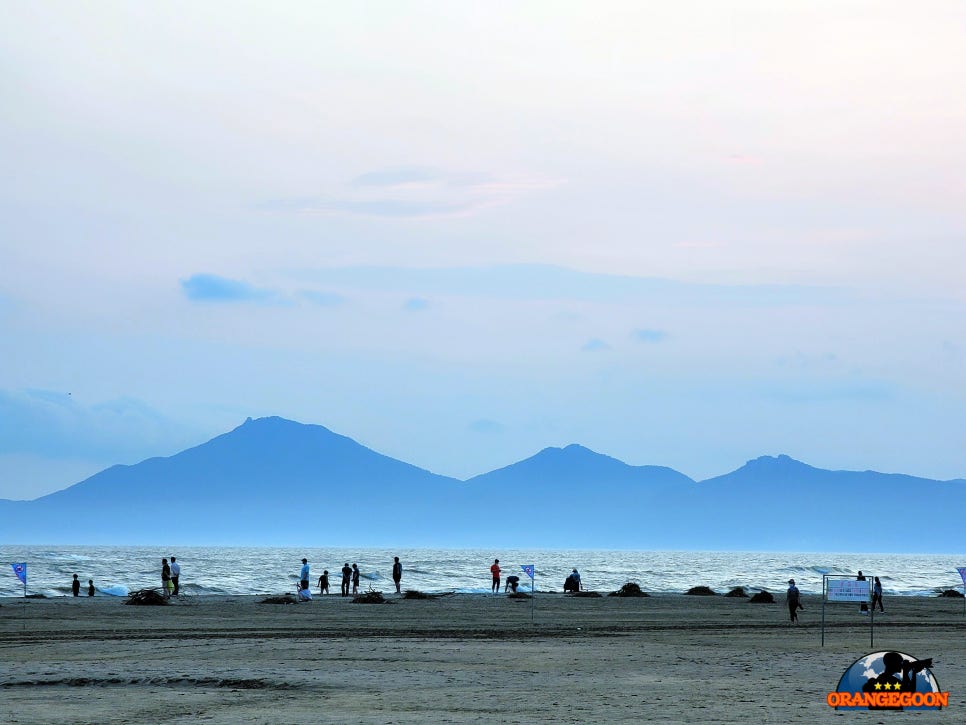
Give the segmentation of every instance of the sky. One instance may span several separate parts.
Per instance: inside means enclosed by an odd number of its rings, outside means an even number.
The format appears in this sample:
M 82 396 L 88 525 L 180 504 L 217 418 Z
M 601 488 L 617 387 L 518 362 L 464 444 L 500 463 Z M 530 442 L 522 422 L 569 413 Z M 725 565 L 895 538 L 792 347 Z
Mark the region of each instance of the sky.
M 758 456 L 783 453 L 821 468 L 900 472 L 942 479 L 966 477 L 966 67 L 966 8 L 959 2 L 822 1 L 378 2 L 358 3 L 33 2 L 7 4 L 0 40 L 0 497 L 26 499 L 66 487 L 108 466 L 177 453 L 258 416 L 275 415 L 325 426 L 383 453 L 461 479 L 513 463 L 549 446 L 578 443 L 636 465 L 668 465 L 698 480 L 727 472 Z

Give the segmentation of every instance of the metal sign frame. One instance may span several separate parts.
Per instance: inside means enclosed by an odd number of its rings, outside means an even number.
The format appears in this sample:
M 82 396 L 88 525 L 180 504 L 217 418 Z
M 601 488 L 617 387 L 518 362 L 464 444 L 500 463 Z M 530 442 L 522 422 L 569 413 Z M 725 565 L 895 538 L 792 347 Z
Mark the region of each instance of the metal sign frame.
M 822 589 L 822 613 L 821 636 L 821 646 L 824 646 L 825 640 L 825 606 L 828 599 L 828 580 L 854 580 L 854 577 L 846 575 L 835 575 L 823 574 Z M 870 634 L 870 647 L 874 647 L 874 607 L 871 606 L 872 582 L 874 582 L 874 575 L 866 575 L 866 580 L 869 584 L 867 593 L 869 608 Z

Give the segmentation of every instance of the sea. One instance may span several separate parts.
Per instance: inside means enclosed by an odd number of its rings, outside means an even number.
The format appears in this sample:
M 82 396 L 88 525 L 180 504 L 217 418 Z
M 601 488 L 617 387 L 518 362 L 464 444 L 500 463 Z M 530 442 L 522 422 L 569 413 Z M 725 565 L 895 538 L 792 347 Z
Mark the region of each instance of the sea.
M 562 591 L 564 580 L 574 567 L 580 572 L 584 588 L 606 593 L 632 581 L 651 594 L 682 593 L 695 586 L 706 586 L 721 594 L 740 586 L 750 593 L 762 590 L 783 592 L 792 577 L 804 593 L 822 593 L 823 574 L 852 578 L 860 569 L 870 579 L 879 575 L 886 596 L 933 596 L 945 589 L 964 589 L 957 567 L 966 566 L 966 555 L 676 551 L 467 549 L 295 548 L 251 547 L 59 546 L 0 546 L 0 597 L 20 597 L 25 591 L 11 564 L 27 563 L 27 593 L 50 597 L 69 596 L 72 577 L 76 572 L 86 593 L 88 579 L 93 579 L 98 596 L 123 596 L 138 589 L 160 587 L 161 557 L 176 556 L 181 568 L 181 588 L 186 595 L 259 595 L 294 591 L 303 556 L 310 561 L 313 590 L 323 570 L 328 570 L 333 589 L 337 594 L 343 564 L 359 564 L 362 590 L 392 591 L 391 570 L 394 555 L 404 564 L 402 588 L 427 592 L 490 593 L 490 566 L 498 557 L 504 576 L 518 574 L 526 591 L 532 583 L 521 567 L 533 564 L 535 591 Z

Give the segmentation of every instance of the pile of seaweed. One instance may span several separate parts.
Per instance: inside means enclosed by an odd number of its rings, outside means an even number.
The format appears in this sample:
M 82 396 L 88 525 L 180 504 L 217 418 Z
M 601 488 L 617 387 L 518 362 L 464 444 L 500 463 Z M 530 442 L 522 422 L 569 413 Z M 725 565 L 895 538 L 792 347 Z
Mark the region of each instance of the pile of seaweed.
M 602 595 L 595 591 L 578 591 L 570 594 L 570 596 L 577 597 L 597 597 L 598 599 Z
M 947 589 L 936 595 L 940 597 L 959 598 L 963 598 L 964 594 L 958 590 L 952 589 Z
M 128 599 L 125 603 L 127 605 L 147 605 L 152 606 L 167 605 L 169 601 L 154 589 L 141 589 L 130 593 Z
M 743 587 L 739 586 L 734 588 L 724 595 L 725 597 L 742 598 L 746 598 L 749 596 Z
M 639 585 L 633 582 L 626 582 L 619 590 L 609 593 L 608 596 L 617 597 L 649 597 L 647 593 L 642 591 Z
M 437 594 L 430 594 L 415 590 L 405 590 L 403 593 L 403 598 L 406 599 L 431 600 L 450 595 L 449 593 Z
M 296 600 L 294 596 L 286 594 L 284 595 L 267 597 L 259 602 L 261 604 L 295 604 Z
M 386 602 L 382 592 L 374 590 L 370 588 L 368 591 L 353 598 L 352 603 L 377 604 L 382 604 Z
M 26 598 L 33 599 L 45 599 L 48 597 L 47 596 L 41 593 L 34 593 L 32 594 L 28 594 L 27 593 Z
M 751 603 L 774 603 L 775 600 L 772 594 L 766 591 L 762 590 L 751 597 L 749 601 Z
M 527 593 L 518 591 L 519 592 L 511 592 L 507 594 L 507 598 L 514 599 L 531 599 L 531 595 Z
M 700 596 L 716 596 L 716 592 L 706 586 L 697 586 L 692 588 L 685 592 L 685 595 Z

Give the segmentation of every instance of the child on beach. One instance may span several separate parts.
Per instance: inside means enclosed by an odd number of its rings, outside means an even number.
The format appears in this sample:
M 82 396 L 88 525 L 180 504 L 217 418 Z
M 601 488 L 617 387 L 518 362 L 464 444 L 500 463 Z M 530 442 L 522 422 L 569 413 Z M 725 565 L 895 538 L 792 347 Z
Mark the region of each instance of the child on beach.
M 329 574 L 328 570 L 324 570 L 318 581 L 318 585 L 320 589 L 320 595 L 329 593 Z
M 89 579 L 88 584 L 88 597 L 93 597 L 95 594 L 95 588 L 92 579 Z

